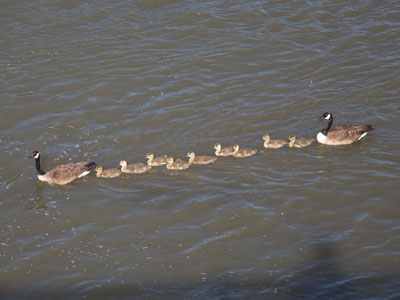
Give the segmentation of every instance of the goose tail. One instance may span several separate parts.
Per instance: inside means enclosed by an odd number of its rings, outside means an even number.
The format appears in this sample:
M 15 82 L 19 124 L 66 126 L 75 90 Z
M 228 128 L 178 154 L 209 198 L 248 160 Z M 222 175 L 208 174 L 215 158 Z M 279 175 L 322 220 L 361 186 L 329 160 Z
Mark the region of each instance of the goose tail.
M 368 131 L 376 130 L 375 129 L 375 127 L 371 125 L 366 125 L 367 132 Z

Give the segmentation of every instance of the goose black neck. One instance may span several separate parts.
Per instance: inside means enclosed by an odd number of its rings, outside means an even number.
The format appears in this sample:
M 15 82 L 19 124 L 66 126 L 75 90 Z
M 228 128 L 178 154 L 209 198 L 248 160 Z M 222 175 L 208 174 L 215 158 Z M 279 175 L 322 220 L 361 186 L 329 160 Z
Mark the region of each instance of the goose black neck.
M 39 175 L 43 175 L 46 173 L 41 169 L 40 156 L 36 158 L 35 159 L 35 163 L 37 172 Z
M 328 132 L 332 125 L 333 120 L 333 116 L 331 114 L 329 122 L 326 128 L 321 131 L 325 136 L 329 133 Z

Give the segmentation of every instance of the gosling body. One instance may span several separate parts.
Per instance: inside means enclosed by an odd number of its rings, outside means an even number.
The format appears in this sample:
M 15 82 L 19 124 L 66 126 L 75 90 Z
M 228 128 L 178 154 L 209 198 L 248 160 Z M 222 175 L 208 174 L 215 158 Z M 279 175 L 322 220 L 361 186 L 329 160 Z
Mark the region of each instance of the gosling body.
M 301 148 L 306 147 L 312 144 L 313 143 L 313 139 L 301 138 L 297 138 L 294 136 L 289 136 L 289 147 L 292 148 Z
M 167 169 L 172 170 L 183 170 L 189 168 L 191 164 L 188 162 L 182 161 L 182 160 L 173 162 L 175 161 L 174 160 L 172 157 L 168 157 L 168 163 L 166 166 Z
M 189 158 L 189 162 L 190 164 L 205 165 L 212 163 L 214 163 L 218 158 L 215 156 L 210 156 L 204 155 L 200 156 L 196 156 L 194 152 L 188 152 L 187 155 Z
M 264 148 L 272 149 L 276 149 L 280 148 L 284 146 L 289 143 L 285 140 L 271 140 L 269 135 L 267 134 L 266 133 L 263 137 L 264 142 L 263 147 L 264 145 Z
M 153 167 L 154 166 L 162 166 L 167 164 L 168 162 L 167 160 L 168 156 L 166 155 L 155 158 L 153 153 L 147 153 L 146 156 L 147 160 L 148 159 L 147 163 L 148 165 Z
M 239 145 L 237 144 L 236 144 L 233 146 L 234 150 L 233 156 L 235 157 L 242 158 L 249 157 L 254 155 L 257 153 L 257 149 L 249 148 L 247 148 L 239 149 Z
M 137 163 L 128 165 L 126 161 L 124 160 L 123 160 L 120 162 L 121 170 L 122 173 L 141 174 L 150 171 L 151 167 L 149 165 L 141 163 Z
M 234 151 L 233 147 L 230 147 L 222 148 L 221 144 L 218 143 L 214 145 L 215 155 L 217 156 L 221 156 L 225 157 L 228 156 L 232 156 Z
M 120 176 L 122 172 L 119 169 L 115 168 L 106 169 L 104 170 L 102 166 L 97 166 L 95 170 L 96 172 L 96 177 L 101 178 L 99 177 L 106 178 L 114 178 Z

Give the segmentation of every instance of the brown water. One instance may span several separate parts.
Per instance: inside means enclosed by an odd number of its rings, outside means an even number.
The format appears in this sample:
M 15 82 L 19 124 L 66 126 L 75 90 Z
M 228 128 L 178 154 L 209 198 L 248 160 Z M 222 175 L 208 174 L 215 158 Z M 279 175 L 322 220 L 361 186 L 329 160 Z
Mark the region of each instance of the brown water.
M 9 1 L 0 3 L 1 44 L 0 73 L 1 124 L 0 205 L 0 297 L 4 299 L 399 299 L 400 239 L 399 160 L 400 60 L 400 1 L 172 1 L 153 0 L 131 1 Z M 228 147 L 236 143 L 261 150 L 256 156 L 244 159 L 224 158 L 209 166 L 194 166 L 180 172 L 155 167 L 148 174 L 124 176 L 114 179 L 97 179 L 93 173 L 66 186 L 54 187 L 37 181 L 33 160 L 26 157 L 33 150 L 41 150 L 44 170 L 62 163 L 94 160 L 106 168 L 116 167 L 121 159 L 144 163 L 146 152 L 183 158 L 189 150 L 212 156 L 215 142 Z M 286 138 L 290 135 L 313 137 L 326 125 L 317 120 L 325 110 L 333 113 L 336 125 L 349 123 L 372 124 L 377 128 L 361 141 L 350 146 L 331 147 L 315 144 L 303 149 L 262 150 L 262 135 L 267 132 L 274 138 Z

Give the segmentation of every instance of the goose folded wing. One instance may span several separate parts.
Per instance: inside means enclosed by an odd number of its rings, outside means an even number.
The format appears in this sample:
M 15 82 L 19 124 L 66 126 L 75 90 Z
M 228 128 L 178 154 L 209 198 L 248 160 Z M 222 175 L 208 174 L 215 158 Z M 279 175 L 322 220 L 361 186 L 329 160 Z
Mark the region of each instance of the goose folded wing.
M 81 163 L 72 164 L 60 165 L 54 168 L 48 172 L 48 175 L 55 179 L 53 180 L 60 181 L 67 181 L 72 180 L 79 177 L 82 173 L 90 171 L 92 169 L 90 163 L 84 162 L 79 162 Z
M 373 127 L 369 125 L 342 125 L 331 129 L 328 133 L 328 136 L 336 139 L 337 140 L 354 140 L 356 139 L 366 132 L 367 132 L 373 129 Z

